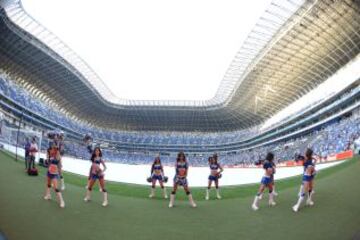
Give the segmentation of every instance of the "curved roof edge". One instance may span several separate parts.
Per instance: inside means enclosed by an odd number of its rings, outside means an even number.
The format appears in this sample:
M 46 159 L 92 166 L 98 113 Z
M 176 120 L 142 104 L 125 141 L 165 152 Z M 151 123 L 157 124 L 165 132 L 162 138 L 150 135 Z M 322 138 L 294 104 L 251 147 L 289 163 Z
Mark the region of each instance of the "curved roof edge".
M 215 95 L 212 99 L 203 101 L 179 100 L 134 100 L 122 99 L 113 94 L 112 92 L 86 62 L 64 43 L 54 34 L 43 26 L 27 13 L 23 7 L 20 0 L 0 0 L 0 6 L 3 7 L 7 15 L 11 21 L 22 29 L 35 37 L 61 57 L 64 65 L 68 65 L 69 69 L 75 69 L 77 73 L 81 75 L 80 79 L 96 93 L 106 103 L 113 106 L 165 106 L 213 108 L 223 107 L 229 104 L 236 91 L 240 86 L 242 81 L 256 64 L 266 53 L 297 21 L 303 16 L 294 14 L 304 5 L 307 10 L 304 14 L 318 1 L 312 1 L 298 0 L 288 1 L 274 0 L 270 5 L 248 36 L 240 49 L 236 54 L 225 74 Z M 290 21 L 288 20 L 293 17 L 295 18 Z

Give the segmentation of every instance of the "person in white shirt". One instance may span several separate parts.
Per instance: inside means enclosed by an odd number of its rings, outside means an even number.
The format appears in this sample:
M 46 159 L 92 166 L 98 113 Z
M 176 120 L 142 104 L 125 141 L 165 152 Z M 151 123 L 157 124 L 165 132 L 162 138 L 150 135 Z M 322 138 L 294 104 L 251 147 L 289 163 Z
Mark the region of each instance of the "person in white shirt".
M 36 142 L 36 138 L 34 137 L 33 137 L 30 145 L 29 152 L 29 159 L 28 170 L 30 170 L 30 169 L 35 167 L 35 160 L 36 154 L 38 151 L 38 146 Z

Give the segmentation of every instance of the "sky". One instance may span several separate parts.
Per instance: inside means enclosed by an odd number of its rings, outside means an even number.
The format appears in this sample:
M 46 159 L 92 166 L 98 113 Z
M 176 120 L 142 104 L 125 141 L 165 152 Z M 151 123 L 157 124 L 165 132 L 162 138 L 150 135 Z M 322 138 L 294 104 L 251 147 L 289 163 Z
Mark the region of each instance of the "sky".
M 225 73 L 235 55 L 254 26 L 271 2 L 271 0 L 246 1 L 236 0 L 136 0 L 127 1 L 119 0 L 22 0 L 23 7 L 32 17 L 56 35 L 90 65 L 115 95 L 122 99 L 141 100 L 208 100 L 214 96 Z

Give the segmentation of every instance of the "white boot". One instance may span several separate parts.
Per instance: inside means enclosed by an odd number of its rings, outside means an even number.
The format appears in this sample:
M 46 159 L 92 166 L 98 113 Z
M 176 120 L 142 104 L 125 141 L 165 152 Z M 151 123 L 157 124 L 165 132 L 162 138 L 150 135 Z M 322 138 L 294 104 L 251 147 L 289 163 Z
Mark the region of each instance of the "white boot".
M 221 199 L 220 191 L 219 188 L 216 189 L 217 199 Z
M 258 195 L 256 195 L 253 202 L 252 207 L 253 210 L 255 211 L 259 209 L 258 204 L 258 203 L 260 199 Z
M 195 208 L 197 206 L 193 199 L 192 195 L 190 193 L 188 196 L 190 205 Z
M 263 193 L 261 193 L 258 197 L 259 200 L 261 200 L 263 196 Z
M 166 200 L 168 197 L 167 192 L 165 186 L 163 189 L 163 195 Z
M 275 190 L 275 186 L 273 186 L 273 191 L 272 192 L 274 196 L 278 196 L 278 194 Z
M 207 187 L 206 192 L 206 194 L 205 199 L 208 200 L 209 200 L 209 189 Z
M 46 200 L 51 200 L 50 188 L 47 187 L 46 190 L 44 198 Z
M 155 189 L 151 187 L 151 191 L 149 197 L 149 198 L 153 198 L 155 195 Z
M 108 196 L 107 192 L 103 192 L 103 201 L 102 206 L 105 207 L 108 205 Z
M 61 178 L 61 191 L 64 191 L 65 189 L 65 185 L 64 178 Z
M 308 192 L 308 197 L 306 203 L 307 206 L 313 206 L 314 204 L 314 202 L 312 200 L 313 191 L 312 190 L 309 194 Z
M 58 202 L 59 200 L 59 205 L 62 209 L 63 208 L 65 207 L 65 203 L 62 196 L 61 192 L 57 192 Z
M 301 184 L 298 195 L 299 198 L 303 192 L 304 187 L 303 184 Z
M 170 197 L 169 209 L 170 207 L 171 209 L 174 205 L 175 198 L 175 194 L 171 194 Z
M 304 194 L 302 194 L 299 198 L 297 203 L 293 206 L 293 210 L 294 212 L 298 212 L 299 209 L 302 202 L 303 202 L 304 198 Z
M 276 202 L 274 200 L 274 196 L 273 192 L 271 193 L 269 193 L 269 206 L 275 206 L 276 204 Z
M 91 191 L 87 190 L 86 195 L 84 199 L 85 203 L 86 202 L 90 201 L 91 197 L 90 198 L 91 194 Z

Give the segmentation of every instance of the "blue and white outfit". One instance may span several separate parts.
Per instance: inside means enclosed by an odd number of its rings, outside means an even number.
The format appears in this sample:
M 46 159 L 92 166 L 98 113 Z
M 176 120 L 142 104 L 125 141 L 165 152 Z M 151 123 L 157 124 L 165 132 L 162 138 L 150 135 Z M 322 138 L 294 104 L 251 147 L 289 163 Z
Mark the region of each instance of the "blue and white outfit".
M 156 181 L 159 181 L 160 186 L 163 190 L 163 195 L 165 199 L 167 198 L 167 194 L 166 189 L 163 184 L 163 182 L 167 182 L 167 177 L 164 176 L 163 166 L 162 165 L 159 160 L 158 164 L 157 162 L 154 162 L 151 168 L 151 175 L 150 179 L 147 180 L 150 182 L 152 182 L 151 191 L 149 197 L 152 198 L 155 196 L 155 187 Z
M 315 175 L 315 170 L 314 172 L 310 174 L 311 173 L 307 173 L 307 169 L 310 167 L 315 167 L 315 165 L 312 160 L 306 160 L 308 161 L 304 162 L 304 169 L 303 178 L 303 182 L 309 182 L 313 180 Z
M 315 167 L 315 165 L 312 159 L 310 160 L 306 160 L 304 163 L 304 171 L 302 179 L 302 182 L 299 193 L 299 198 L 297 202 L 293 207 L 293 211 L 297 212 L 299 210 L 300 206 L 304 199 L 306 195 L 306 193 L 304 190 L 304 185 L 305 183 L 309 183 L 313 180 L 316 173 L 315 174 L 315 170 L 311 173 L 307 172 L 310 167 Z M 310 206 L 314 205 L 314 202 L 312 200 L 312 196 L 314 192 L 313 189 L 309 188 L 307 193 L 308 199 L 307 197 L 306 205 Z M 310 185 L 311 184 L 307 185 L 310 186 Z
M 217 163 L 215 164 L 209 164 L 210 170 L 211 172 L 216 171 L 217 171 L 221 168 L 219 164 Z M 210 174 L 208 178 L 211 181 L 216 181 L 220 178 L 219 173 L 216 175 L 214 175 Z
M 98 179 L 102 179 L 104 178 L 104 174 L 102 170 L 100 168 L 100 164 L 104 162 L 103 161 L 100 157 L 96 157 L 93 162 L 92 166 L 91 167 L 90 175 L 89 179 L 97 180 Z
M 268 170 L 274 170 L 274 163 L 270 162 L 271 161 L 266 160 L 263 165 L 263 169 L 265 170 L 265 173 L 261 180 L 261 184 L 263 185 L 269 189 L 269 206 L 275 206 L 276 204 L 274 200 L 273 186 L 272 184 L 274 180 L 274 171 L 272 171 L 270 175 L 268 172 Z M 253 210 L 258 210 L 259 208 L 258 204 L 260 199 L 262 199 L 262 195 L 264 190 L 265 189 L 261 187 L 259 191 L 256 195 L 253 202 L 252 207 Z
M 196 205 L 191 194 L 191 193 L 187 187 L 188 187 L 188 182 L 186 177 L 187 169 L 188 171 L 188 166 L 187 162 L 176 162 L 175 169 L 176 167 L 176 173 L 174 179 L 174 188 L 172 192 L 171 191 L 170 199 L 169 208 L 172 208 L 175 200 L 176 189 L 176 185 L 178 185 L 183 186 L 186 191 L 186 195 L 188 196 L 190 204 L 192 207 L 196 207 Z
M 187 162 L 177 162 L 175 168 L 176 166 L 176 174 L 174 178 L 174 184 L 180 185 L 181 186 L 185 186 L 185 188 L 188 184 L 188 182 L 185 173 L 188 169 L 188 165 Z
M 265 184 L 263 185 L 267 186 L 273 182 L 273 174 L 269 175 L 266 175 L 266 174 L 262 177 L 261 182 L 261 184 Z M 271 162 L 267 161 L 265 161 L 263 165 L 263 167 L 265 170 L 266 172 L 269 169 L 273 169 L 273 164 Z
M 54 158 L 50 158 L 47 174 L 47 177 L 51 179 L 59 179 L 60 177 L 59 169 L 60 163 L 60 161 L 58 159 Z
M 50 157 L 49 162 L 49 164 L 47 174 L 47 187 L 44 198 L 45 200 L 49 200 L 51 199 L 50 190 L 51 186 L 51 182 L 56 180 L 56 181 L 60 178 L 60 174 L 61 162 L 60 160 L 54 157 Z M 58 198 L 60 207 L 63 208 L 65 207 L 65 203 L 62 196 L 61 192 L 57 187 L 54 189 Z
M 163 181 L 164 178 L 163 173 L 163 168 L 161 164 L 154 164 L 152 167 L 151 174 L 151 178 L 152 180 L 156 180 Z M 158 173 L 158 171 L 162 172 L 160 174 L 156 174 L 157 171 Z

